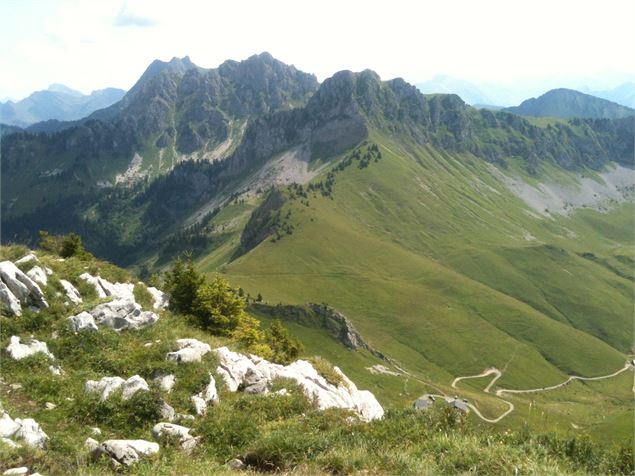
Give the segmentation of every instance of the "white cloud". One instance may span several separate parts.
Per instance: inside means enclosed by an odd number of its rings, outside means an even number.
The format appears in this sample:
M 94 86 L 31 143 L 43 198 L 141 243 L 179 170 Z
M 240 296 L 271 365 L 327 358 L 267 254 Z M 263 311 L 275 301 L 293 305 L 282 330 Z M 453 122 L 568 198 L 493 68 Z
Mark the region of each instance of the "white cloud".
M 85 92 L 109 86 L 129 88 L 152 60 L 189 55 L 195 63 L 205 67 L 215 67 L 226 59 L 242 59 L 252 54 L 265 51 L 323 79 L 342 69 L 375 69 L 384 79 L 400 76 L 411 82 L 419 82 L 441 73 L 474 81 L 498 82 L 525 79 L 583 76 L 604 78 L 608 83 L 616 72 L 635 74 L 632 52 L 635 36 L 631 23 L 635 15 L 635 3 L 631 0 L 611 0 L 601 3 L 579 0 L 515 2 L 507 0 L 455 0 L 421 1 L 393 0 L 389 2 L 325 0 L 319 2 L 236 0 L 230 2 L 139 0 L 60 0 L 42 3 L 35 0 L 25 0 L 18 2 L 0 2 L 0 16 L 7 27 L 0 30 L 0 44 L 4 44 L 0 67 L 11 74 L 0 75 L 0 96 L 20 97 L 56 81 Z

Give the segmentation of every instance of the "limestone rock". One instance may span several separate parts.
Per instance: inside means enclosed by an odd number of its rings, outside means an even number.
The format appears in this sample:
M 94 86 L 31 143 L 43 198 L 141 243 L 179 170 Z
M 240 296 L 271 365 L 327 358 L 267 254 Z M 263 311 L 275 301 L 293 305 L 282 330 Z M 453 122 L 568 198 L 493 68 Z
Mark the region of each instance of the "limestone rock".
M 12 438 L 21 426 L 13 420 L 5 411 L 0 418 L 0 438 Z
M 47 286 L 48 278 L 46 272 L 39 266 L 35 266 L 29 270 L 26 274 L 34 281 L 44 286 Z
M 31 261 L 39 262 L 38 258 L 37 257 L 34 253 L 31 252 L 16 261 L 15 262 L 16 265 L 27 263 Z
M 3 281 L 0 281 L 0 303 L 2 304 L 2 308 L 12 315 L 20 316 L 22 314 L 22 310 L 21 305 L 19 300 L 11 291 L 6 285 Z
M 241 386 L 251 389 L 252 393 L 267 393 L 270 382 L 277 378 L 288 378 L 296 381 L 302 388 L 304 393 L 310 398 L 314 399 L 320 409 L 333 408 L 341 408 L 355 411 L 361 419 L 368 421 L 383 417 L 383 409 L 371 392 L 358 390 L 354 383 L 349 380 L 336 366 L 334 370 L 342 377 L 342 382 L 336 386 L 329 383 L 321 376 L 309 362 L 300 360 L 285 366 L 269 362 L 256 356 L 247 356 L 233 352 L 225 347 L 214 349 L 219 358 L 217 373 L 221 375 L 229 391 L 235 391 Z
M 194 407 L 196 414 L 200 416 L 205 415 L 207 410 L 207 404 L 203 398 L 198 395 L 193 395 L 190 399 L 192 404 Z
M 17 468 L 12 468 L 7 470 L 3 472 L 3 476 L 16 476 L 27 475 L 29 471 L 30 470 L 26 467 L 15 467 Z
M 126 380 L 120 377 L 104 377 L 98 381 L 92 380 L 88 380 L 85 384 L 85 390 L 89 393 L 99 393 L 102 401 L 107 399 L 113 393 L 122 388 L 122 399 L 126 400 L 132 397 L 137 391 L 150 391 L 147 383 L 142 377 L 135 375 Z
M 93 286 L 99 298 L 112 297 L 116 299 L 120 299 L 134 302 L 134 284 L 130 283 L 112 283 L 99 276 L 93 276 L 86 272 L 78 276 Z
M 154 309 L 167 309 L 169 302 L 168 295 L 155 287 L 147 287 L 148 292 L 151 294 L 154 302 L 153 305 Z
M 227 467 L 233 470 L 240 470 L 244 469 L 246 465 L 243 461 L 237 458 L 234 458 L 226 463 Z
M 175 375 L 171 374 L 162 374 L 157 375 L 154 380 L 160 387 L 164 392 L 170 393 L 175 385 L 176 379 Z
M 30 418 L 20 419 L 21 418 L 12 419 L 5 411 L 0 418 L 0 438 L 6 439 L 15 443 L 22 442 L 28 446 L 35 448 L 43 448 L 48 436 L 44 432 L 36 421 Z
M 196 339 L 178 339 L 177 343 L 179 350 L 167 353 L 167 359 L 179 363 L 200 362 L 203 355 L 204 355 L 211 351 L 211 346 Z
M 170 423 L 161 422 L 154 426 L 152 430 L 153 437 L 159 442 L 162 438 L 166 436 L 177 438 L 183 449 L 187 452 L 191 452 L 198 443 L 199 438 L 196 438 L 190 435 L 190 428 Z
M 118 390 L 122 387 L 125 382 L 125 380 L 120 377 L 104 377 L 98 381 L 92 380 L 88 380 L 85 384 L 85 389 L 87 393 L 100 393 L 102 401 L 107 399 L 110 395 Z
M 47 308 L 48 304 L 42 291 L 38 285 L 30 277 L 25 274 L 10 261 L 0 262 L 0 277 L 4 283 L 14 296 L 23 304 L 32 304 L 39 308 Z
M 141 310 L 141 306 L 132 300 L 122 299 L 115 299 L 113 301 L 101 304 L 95 307 L 90 313 L 94 318 L 98 327 L 104 326 L 119 331 L 127 329 L 136 330 L 146 327 L 155 323 L 159 318 L 155 313 Z
M 147 383 L 143 378 L 138 375 L 134 375 L 125 381 L 123 385 L 123 390 L 122 399 L 127 400 L 139 391 L 149 391 L 149 387 Z
M 110 457 L 113 463 L 128 466 L 136 462 L 143 457 L 158 453 L 159 449 L 159 444 L 143 440 L 106 440 L 100 446 L 100 451 Z
M 174 421 L 176 418 L 176 413 L 174 408 L 170 405 L 167 402 L 163 401 L 160 408 L 160 412 L 161 418 L 170 422 Z
M 6 349 L 10 357 L 15 360 L 19 360 L 40 353 L 44 353 L 49 359 L 54 359 L 54 356 L 49 351 L 46 343 L 33 339 L 30 344 L 22 344 L 19 337 L 13 335 L 10 339 L 10 344 Z
M 76 315 L 71 316 L 67 319 L 70 321 L 71 328 L 74 332 L 89 331 L 94 331 L 98 330 L 98 329 L 93 316 L 89 312 L 84 311 Z
M 60 279 L 60 283 L 65 293 L 68 300 L 71 304 L 76 305 L 82 303 L 82 299 L 79 292 L 73 284 L 66 280 Z

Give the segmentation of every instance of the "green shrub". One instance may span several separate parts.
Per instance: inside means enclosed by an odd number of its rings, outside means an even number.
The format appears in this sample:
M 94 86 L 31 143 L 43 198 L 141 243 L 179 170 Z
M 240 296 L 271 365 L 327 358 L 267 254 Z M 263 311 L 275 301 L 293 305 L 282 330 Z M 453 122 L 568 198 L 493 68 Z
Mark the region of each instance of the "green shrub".
M 230 286 L 228 282 L 218 275 L 212 281 L 203 283 L 197 290 L 195 299 L 192 308 L 193 314 L 198 317 L 202 325 L 217 333 L 228 333 L 235 329 L 241 320 L 245 318 L 245 302 L 243 298 L 239 296 L 238 292 Z
M 193 304 L 196 298 L 199 288 L 204 282 L 204 278 L 195 268 L 191 256 L 188 256 L 185 263 L 180 257 L 173 261 L 172 268 L 165 273 L 165 290 L 170 296 L 170 308 L 172 311 L 184 314 L 191 314 L 193 310 Z
M 273 353 L 272 361 L 279 363 L 287 364 L 297 359 L 300 354 L 304 349 L 303 344 L 297 339 L 291 337 L 288 331 L 279 319 L 276 319 L 271 322 L 269 329 L 265 333 L 265 342 L 271 349 Z

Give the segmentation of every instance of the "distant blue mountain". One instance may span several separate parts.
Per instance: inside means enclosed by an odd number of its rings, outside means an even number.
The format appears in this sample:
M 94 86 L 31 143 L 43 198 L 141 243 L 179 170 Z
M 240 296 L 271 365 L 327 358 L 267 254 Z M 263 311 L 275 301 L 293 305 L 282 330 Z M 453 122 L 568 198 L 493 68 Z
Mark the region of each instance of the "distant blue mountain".
M 107 107 L 119 101 L 125 94 L 124 90 L 113 88 L 109 88 L 93 91 L 89 96 L 60 84 L 53 84 L 46 90 L 34 92 L 26 98 L 17 102 L 9 101 L 0 104 L 0 123 L 22 127 L 26 127 L 37 122 L 52 120 L 69 121 L 80 119 L 89 115 L 96 110 Z

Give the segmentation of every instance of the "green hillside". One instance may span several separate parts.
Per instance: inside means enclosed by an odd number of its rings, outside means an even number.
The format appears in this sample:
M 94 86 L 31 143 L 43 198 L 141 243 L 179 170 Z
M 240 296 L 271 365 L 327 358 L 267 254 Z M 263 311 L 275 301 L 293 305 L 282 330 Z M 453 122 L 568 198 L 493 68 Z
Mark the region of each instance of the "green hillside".
M 624 261 L 632 260 L 633 205 L 624 203 L 605 215 L 587 209 L 549 219 L 538 218 L 493 175 L 489 164 L 468 154 L 450 154 L 429 146 L 422 147 L 401 139 L 398 143 L 375 131 L 368 142 L 378 144 L 382 159 L 360 168 L 356 162 L 335 174 L 331 197 L 309 191 L 306 199 L 290 189 L 289 198 L 278 213 L 290 224 L 293 232 L 267 239 L 243 256 L 221 265 L 229 256 L 226 246 L 200 259 L 200 268 L 210 273 L 219 270 L 254 296 L 260 292 L 269 303 L 326 302 L 348 316 L 368 342 L 421 380 L 447 388 L 454 377 L 477 374 L 492 366 L 504 371 L 496 386 L 517 389 L 544 387 L 562 382 L 569 375 L 593 376 L 609 374 L 621 368 L 631 347 L 632 278 Z M 606 407 L 610 414 L 631 408 L 628 382 L 618 391 L 622 404 Z M 558 413 L 548 394 L 540 394 L 544 411 Z M 388 399 L 405 405 L 413 395 L 392 392 Z M 367 369 L 351 363 L 349 371 L 369 379 Z M 571 418 L 560 414 L 552 423 L 562 421 L 562 427 L 569 427 Z M 473 395 L 496 407 L 493 396 Z M 583 407 L 587 417 L 597 421 L 590 406 Z M 508 419 L 516 424 L 522 417 L 518 411 Z M 304 330 L 306 342 L 311 342 L 311 330 Z M 238 248 L 238 234 L 229 243 Z M 575 180 L 562 171 L 563 179 Z M 331 355 L 345 366 L 344 359 Z M 618 435 L 628 436 L 623 427 Z

